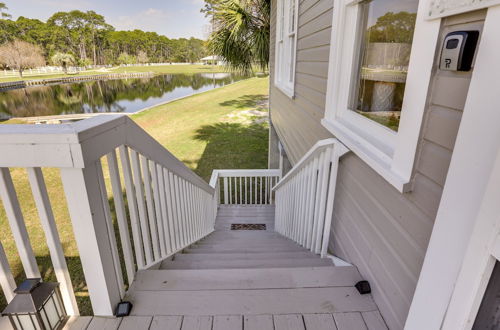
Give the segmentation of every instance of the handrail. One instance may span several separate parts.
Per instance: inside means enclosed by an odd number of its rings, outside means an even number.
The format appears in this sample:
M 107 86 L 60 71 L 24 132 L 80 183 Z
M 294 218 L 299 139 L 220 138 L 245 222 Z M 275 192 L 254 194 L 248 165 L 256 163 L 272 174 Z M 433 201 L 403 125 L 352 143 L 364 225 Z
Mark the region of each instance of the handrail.
M 343 145 L 340 141 L 335 138 L 329 138 L 327 139 L 320 140 L 315 143 L 293 167 L 278 183 L 273 189 L 277 189 L 283 185 L 301 169 L 304 167 L 308 160 L 309 160 L 313 157 L 327 148 L 333 146 L 337 148 L 342 155 L 350 150 Z
M 274 204 L 274 196 L 272 188 L 278 181 L 281 176 L 281 170 L 277 169 L 225 169 L 223 170 L 214 170 L 211 177 L 210 186 L 214 188 L 218 195 L 217 201 L 221 204 L 250 205 L 261 204 Z
M 327 255 L 332 217 L 339 158 L 349 150 L 336 139 L 332 138 L 317 142 L 284 177 L 280 182 L 273 187 L 276 197 L 275 230 L 323 257 Z
M 70 315 L 77 315 L 78 311 L 69 272 L 66 263 L 43 173 L 41 167 L 58 168 L 61 178 L 74 233 L 93 308 L 94 315 L 113 315 L 116 304 L 124 297 L 126 284 L 131 285 L 137 270 L 150 268 L 213 231 L 218 203 L 218 192 L 192 171 L 128 117 L 123 115 L 108 115 L 95 117 L 70 124 L 50 125 L 1 125 L 0 133 L 0 195 L 26 276 L 40 277 L 39 269 L 30 242 L 21 205 L 25 201 L 19 200 L 9 168 L 26 168 L 33 196 L 45 236 L 66 309 Z M 12 281 L 0 281 L 2 287 L 11 297 Z M 8 275 L 3 259 L 0 254 L 0 277 Z M 115 233 L 112 215 L 116 216 L 118 233 Z M 105 178 L 105 168 L 109 171 L 109 183 Z
M 103 115 L 68 124 L 48 125 L 4 125 L 0 130 L 0 167 L 59 167 L 84 168 L 86 164 L 92 163 L 101 157 L 106 155 L 109 151 L 122 145 L 126 145 L 158 163 L 168 165 L 172 172 L 183 177 L 208 192 L 213 194 L 213 190 L 205 181 L 186 166 L 126 115 Z M 27 157 L 20 158 L 19 154 L 23 154 Z

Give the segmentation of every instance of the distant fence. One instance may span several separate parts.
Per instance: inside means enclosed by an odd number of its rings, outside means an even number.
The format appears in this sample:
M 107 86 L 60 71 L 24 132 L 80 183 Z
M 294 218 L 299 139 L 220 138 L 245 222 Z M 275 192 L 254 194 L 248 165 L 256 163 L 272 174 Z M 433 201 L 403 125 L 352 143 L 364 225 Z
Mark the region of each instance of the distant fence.
M 193 63 L 179 62 L 176 63 L 172 62 L 168 62 L 166 63 L 152 63 L 134 64 L 122 64 L 119 66 L 124 67 L 128 67 L 147 66 L 160 66 L 179 65 L 187 65 L 200 64 L 204 64 L 200 62 Z
M 0 83 L 0 91 L 12 89 L 23 88 L 30 86 L 43 85 L 47 85 L 59 83 L 79 82 L 84 81 L 88 81 L 110 79 L 137 78 L 150 77 L 155 74 L 151 72 L 142 72 L 140 73 L 117 73 L 103 74 L 80 76 L 63 77 L 59 78 L 42 79 L 23 81 L 16 81 Z

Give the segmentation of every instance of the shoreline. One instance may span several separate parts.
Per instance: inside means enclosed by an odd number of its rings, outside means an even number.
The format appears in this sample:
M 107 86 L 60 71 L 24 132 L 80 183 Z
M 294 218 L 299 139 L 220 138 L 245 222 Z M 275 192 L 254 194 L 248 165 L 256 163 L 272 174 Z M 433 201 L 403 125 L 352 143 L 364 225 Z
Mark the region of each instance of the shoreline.
M 204 91 L 193 93 L 170 100 L 164 101 L 149 107 L 143 108 L 134 112 L 113 112 L 91 113 L 70 114 L 54 115 L 43 116 L 25 117 L 13 117 L 7 120 L 15 120 L 26 121 L 25 125 L 26 124 L 58 124 L 62 121 L 83 120 L 81 119 L 91 118 L 95 116 L 104 115 L 114 115 L 121 114 L 129 116 L 139 114 L 148 110 L 151 110 L 157 107 L 181 100 L 190 97 L 203 94 L 212 91 L 232 85 L 245 81 L 255 77 L 250 77 L 221 86 Z

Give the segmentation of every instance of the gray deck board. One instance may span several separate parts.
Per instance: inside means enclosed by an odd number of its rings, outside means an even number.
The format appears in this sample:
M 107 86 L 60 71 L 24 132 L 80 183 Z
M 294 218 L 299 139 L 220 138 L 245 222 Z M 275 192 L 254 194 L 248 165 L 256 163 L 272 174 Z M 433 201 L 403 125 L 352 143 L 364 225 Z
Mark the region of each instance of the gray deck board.
M 271 315 L 246 315 L 244 318 L 244 329 L 247 330 L 274 330 L 273 316 Z
M 243 317 L 240 315 L 219 315 L 214 317 L 213 322 L 213 330 L 242 330 L 243 328 Z
M 182 324 L 181 330 L 211 330 L 212 328 L 212 316 L 195 316 L 187 315 L 189 316 L 184 316 L 184 318 Z
M 333 316 L 337 326 L 338 330 L 368 330 L 362 316 L 360 312 L 353 312 L 351 313 L 334 313 Z
M 386 324 L 379 311 L 374 311 L 370 312 L 365 312 L 361 313 L 366 325 L 367 325 L 368 330 L 386 330 L 388 329 Z
M 216 253 L 209 253 L 205 254 L 201 253 L 191 254 L 179 254 L 175 256 L 175 261 L 186 260 L 192 260 L 190 261 L 199 260 L 239 260 L 246 259 L 244 260 L 263 259 L 278 259 L 285 258 L 283 259 L 298 258 L 306 258 L 306 257 L 318 259 L 320 257 L 308 252 L 278 252 L 276 253 L 273 252 L 269 253 L 235 253 L 231 254 L 223 253 L 218 254 Z
M 160 269 L 238 269 L 247 269 L 268 268 L 275 267 L 273 268 L 284 267 L 284 268 L 291 267 L 328 267 L 333 265 L 331 259 L 303 258 L 298 259 L 296 258 L 285 259 L 281 258 L 282 259 L 257 259 L 249 260 L 245 259 L 235 260 L 183 260 L 165 261 L 160 265 Z
M 152 321 L 152 317 L 150 316 L 127 316 L 129 317 L 124 317 L 119 327 L 119 330 L 130 330 L 145 329 L 149 329 L 149 327 Z
M 83 316 L 75 317 L 77 316 L 73 316 L 68 319 L 68 320 L 63 328 L 65 330 L 82 330 L 87 329 L 88 326 L 92 319 L 92 316 Z M 0 329 L 4 329 L 3 327 Z
M 314 329 L 315 330 L 337 330 L 333 317 L 331 314 L 305 314 L 303 316 L 306 329 L 310 330 Z
M 122 320 L 121 318 L 107 317 L 93 317 L 87 328 L 87 330 L 114 330 L 118 329 Z
M 179 330 L 181 329 L 182 321 L 182 316 L 154 316 L 150 325 L 149 330 Z M 141 329 L 136 329 L 139 330 Z
M 351 287 L 362 278 L 355 267 L 308 267 L 303 268 L 236 269 L 214 270 L 201 270 L 194 272 L 186 270 L 139 271 L 132 287 L 132 291 L 190 290 L 216 290 L 239 289 L 273 289 L 319 287 Z
M 275 330 L 305 330 L 304 323 L 302 316 L 303 315 L 291 314 L 285 314 L 283 315 L 274 315 L 274 324 Z
M 262 290 L 223 290 L 201 291 L 137 291 L 129 298 L 134 305 L 132 315 L 159 315 L 163 314 L 180 315 L 215 315 L 238 314 L 261 314 L 265 313 L 274 314 L 303 313 L 325 313 L 359 311 L 369 311 L 378 310 L 370 295 L 360 295 L 354 287 L 335 287 L 333 288 L 306 288 Z

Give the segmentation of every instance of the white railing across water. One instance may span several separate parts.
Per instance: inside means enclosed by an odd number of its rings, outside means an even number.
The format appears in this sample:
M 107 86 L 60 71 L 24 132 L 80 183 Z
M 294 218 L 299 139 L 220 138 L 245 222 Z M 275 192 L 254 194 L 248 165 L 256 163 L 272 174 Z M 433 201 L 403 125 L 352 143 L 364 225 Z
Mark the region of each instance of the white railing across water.
M 136 124 L 127 117 L 118 115 L 96 117 L 71 124 L 51 125 L 4 125 L 0 131 L 0 195 L 26 276 L 40 278 L 40 272 L 29 238 L 22 210 L 9 168 L 26 168 L 31 190 L 46 239 L 52 262 L 68 314 L 78 316 L 78 309 L 49 197 L 42 168 L 58 168 L 93 309 L 95 315 L 113 315 L 114 307 L 124 296 L 126 286 L 132 284 L 136 271 L 151 267 L 213 231 L 219 197 L 213 188 L 190 170 Z M 3 249 L 0 244 L 0 283 L 7 299 L 12 299 L 15 284 Z M 113 214 L 116 218 L 117 234 L 113 221 Z M 122 273 L 122 263 L 126 267 Z
M 231 205 L 259 205 L 274 204 L 274 194 L 271 188 L 277 184 L 281 176 L 281 171 L 277 169 L 236 169 L 234 170 L 214 170 L 211 178 L 210 185 L 215 189 L 218 196 L 218 200 L 220 204 Z
M 274 188 L 276 199 L 275 230 L 323 257 L 327 255 L 333 209 L 335 189 L 339 158 L 349 150 L 336 139 L 326 139 L 318 142 L 309 151 L 283 178 Z

